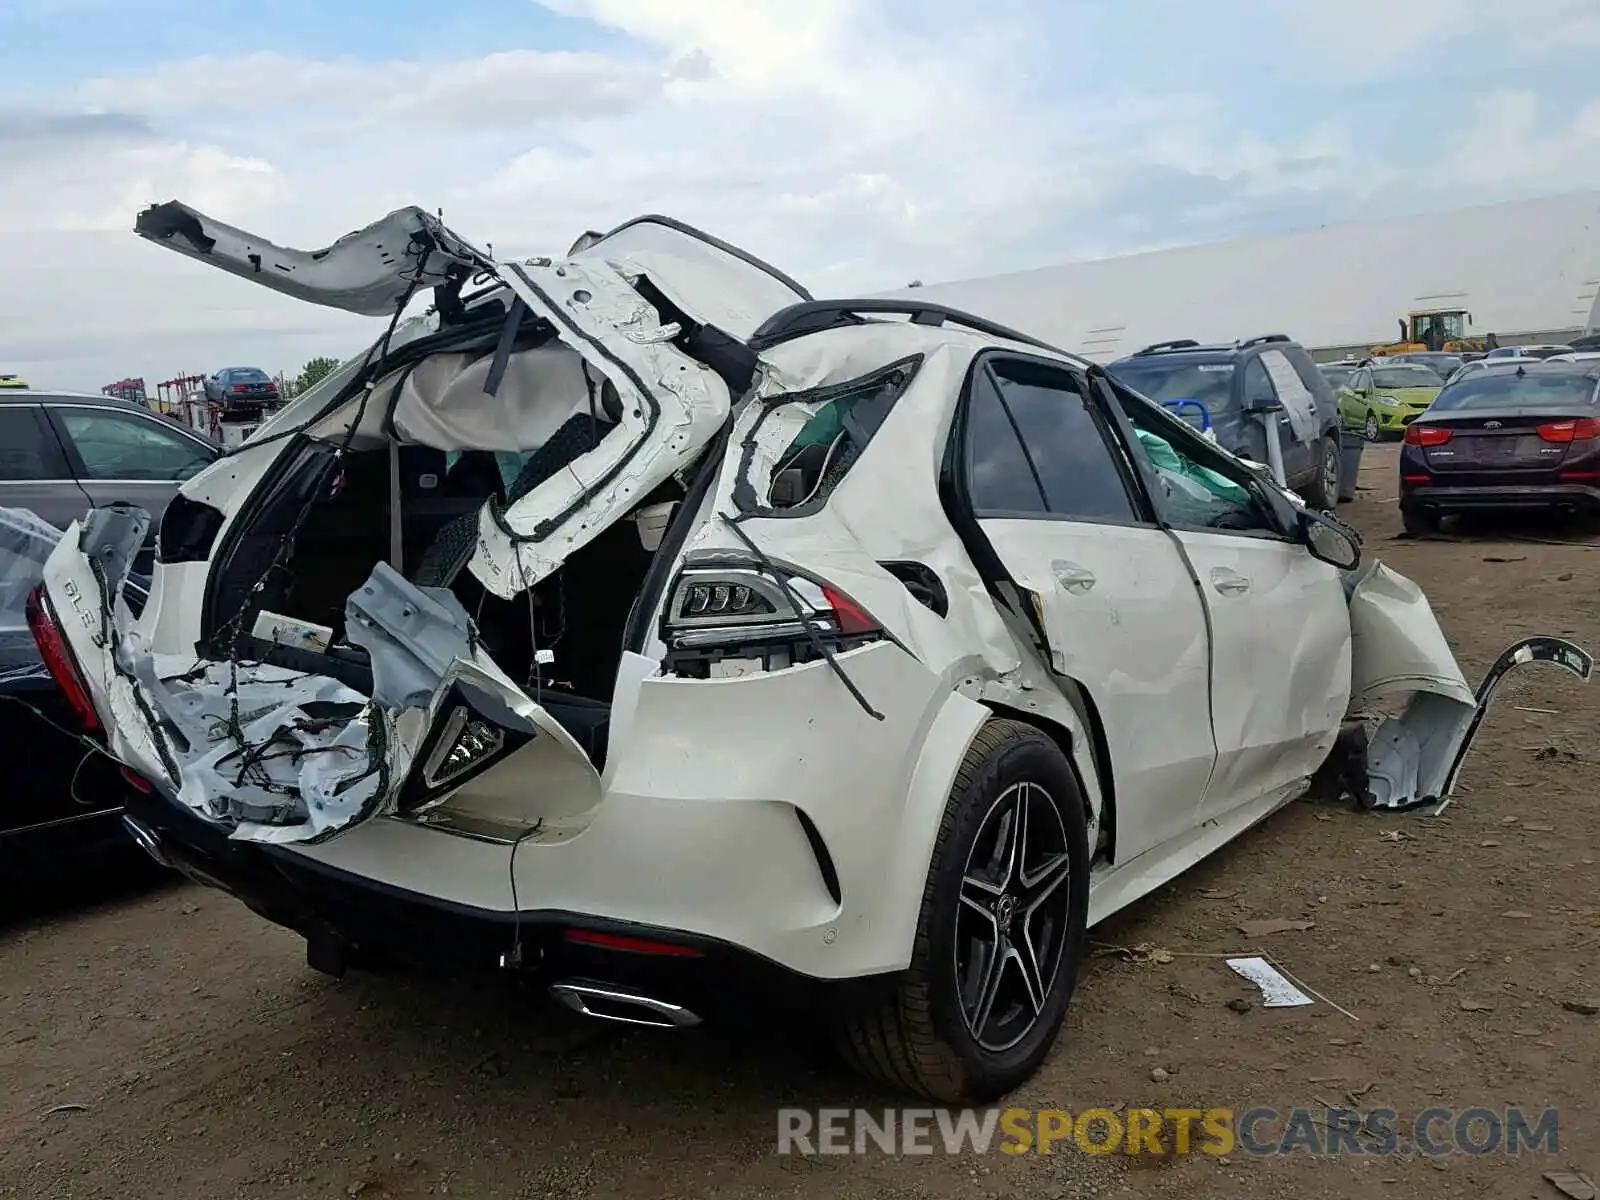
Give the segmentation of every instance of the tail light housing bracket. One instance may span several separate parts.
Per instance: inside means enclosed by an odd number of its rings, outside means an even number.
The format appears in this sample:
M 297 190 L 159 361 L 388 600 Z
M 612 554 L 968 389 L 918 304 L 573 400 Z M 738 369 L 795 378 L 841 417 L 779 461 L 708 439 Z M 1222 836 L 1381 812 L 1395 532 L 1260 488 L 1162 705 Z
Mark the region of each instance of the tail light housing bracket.
M 832 655 L 890 638 L 879 622 L 845 593 L 790 566 L 739 559 L 688 564 L 673 581 L 660 622 L 660 636 L 667 649 L 664 666 L 668 674 L 694 678 L 728 678 L 783 669 L 824 657 L 819 648 Z

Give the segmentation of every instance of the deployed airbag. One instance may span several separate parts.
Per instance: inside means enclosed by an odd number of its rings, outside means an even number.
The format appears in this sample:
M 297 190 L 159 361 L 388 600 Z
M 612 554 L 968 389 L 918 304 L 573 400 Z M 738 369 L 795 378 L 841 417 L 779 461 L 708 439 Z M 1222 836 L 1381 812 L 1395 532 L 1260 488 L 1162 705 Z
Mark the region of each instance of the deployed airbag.
M 393 427 L 401 441 L 449 451 L 521 452 L 539 448 L 573 414 L 600 410 L 599 386 L 589 374 L 580 355 L 564 345 L 554 344 L 513 352 L 507 360 L 504 375 L 492 396 L 486 389 L 494 361 L 494 355 L 433 354 L 406 374 L 394 403 Z

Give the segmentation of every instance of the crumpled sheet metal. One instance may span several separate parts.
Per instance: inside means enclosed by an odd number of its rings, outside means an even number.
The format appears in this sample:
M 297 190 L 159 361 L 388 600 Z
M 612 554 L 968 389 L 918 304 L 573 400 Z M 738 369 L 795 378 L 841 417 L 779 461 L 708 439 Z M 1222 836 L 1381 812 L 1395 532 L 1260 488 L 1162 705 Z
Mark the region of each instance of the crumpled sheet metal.
M 26 619 L 25 607 L 28 594 L 41 582 L 44 563 L 62 536 L 62 531 L 40 518 L 29 509 L 0 507 L 0 685 L 49 678 L 49 673 L 41 658 Z
M 911 498 L 933 494 L 945 446 L 947 395 L 960 387 L 979 344 L 951 344 L 947 333 L 929 329 L 924 345 L 913 344 L 903 323 L 897 323 L 879 337 L 869 325 L 848 328 L 787 343 L 767 352 L 768 373 L 758 395 L 764 399 L 838 385 L 879 372 L 891 360 L 921 352 L 923 363 L 874 438 L 901 438 L 896 454 L 874 456 L 879 464 L 896 463 L 895 472 L 852 470 L 835 489 L 823 510 L 800 519 L 782 516 L 751 519 L 741 525 L 758 546 L 778 559 L 788 556 L 823 574 L 868 610 L 932 669 L 953 676 L 1007 677 L 1023 665 L 1020 649 L 940 510 L 913 503 Z M 800 404 L 793 415 L 773 408 L 759 430 L 748 481 L 762 494 L 773 463 L 816 406 Z M 950 611 L 943 619 L 915 601 L 903 585 L 876 564 L 893 560 L 913 560 L 931 567 L 945 582 Z M 743 543 L 716 519 L 690 536 L 689 550 L 743 552 Z M 730 497 L 744 472 L 743 453 L 729 453 L 716 488 L 719 510 L 736 516 Z M 737 415 L 729 444 L 741 446 L 764 406 L 751 401 Z
M 1525 638 L 1504 650 L 1476 690 L 1469 687 L 1422 590 L 1413 582 L 1375 561 L 1348 580 L 1352 642 L 1352 687 L 1350 713 L 1360 712 L 1385 699 L 1408 696 L 1402 711 L 1380 719 L 1367 747 L 1368 806 L 1401 811 L 1434 802 L 1448 803 L 1461 767 L 1503 678 L 1511 671 L 1539 661 L 1558 666 L 1584 683 L 1590 678 L 1594 662 L 1585 650 L 1563 639 L 1544 636 Z
M 176 728 L 185 745 L 169 744 L 179 763 L 178 800 L 209 819 L 231 824 L 234 839 L 273 842 L 316 840 L 345 827 L 371 810 L 380 798 L 383 739 L 374 737 L 369 699 L 336 680 L 263 664 L 202 663 L 196 671 L 161 679 L 153 656 L 136 655 L 134 663 L 148 701 Z M 244 746 L 230 732 L 236 714 Z

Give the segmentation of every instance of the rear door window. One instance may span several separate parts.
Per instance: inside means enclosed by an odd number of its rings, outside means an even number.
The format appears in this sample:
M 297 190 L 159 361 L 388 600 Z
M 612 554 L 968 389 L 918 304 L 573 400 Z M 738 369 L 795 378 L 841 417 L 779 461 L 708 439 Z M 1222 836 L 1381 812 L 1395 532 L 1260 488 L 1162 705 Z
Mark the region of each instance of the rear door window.
M 14 482 L 70 480 L 72 473 L 54 433 L 44 419 L 42 409 L 36 405 L 6 405 L 0 405 L 0 481 Z
M 183 481 L 195 475 L 217 456 L 214 450 L 159 421 L 126 413 L 90 408 L 58 408 L 57 419 L 82 460 L 85 479 L 129 481 Z
M 1250 358 L 1244 369 L 1244 394 L 1246 404 L 1252 406 L 1264 403 L 1277 403 L 1279 398 L 1272 381 L 1260 358 Z
M 991 360 L 974 377 L 968 411 L 969 492 L 975 511 L 992 515 L 1037 513 L 1095 522 L 1132 523 L 1139 519 L 1124 468 L 1098 413 L 1086 400 L 1071 373 L 1027 362 Z

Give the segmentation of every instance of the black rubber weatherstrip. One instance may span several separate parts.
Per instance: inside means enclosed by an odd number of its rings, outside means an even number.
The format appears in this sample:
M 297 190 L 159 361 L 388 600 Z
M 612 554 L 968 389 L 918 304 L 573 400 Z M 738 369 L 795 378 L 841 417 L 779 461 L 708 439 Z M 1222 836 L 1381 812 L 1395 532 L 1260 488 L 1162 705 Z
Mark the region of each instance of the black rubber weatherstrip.
M 521 280 L 525 286 L 542 300 L 550 313 L 573 335 L 587 344 L 624 374 L 635 389 L 649 412 L 645 427 L 639 439 L 623 458 L 587 487 L 560 513 L 539 523 L 531 534 L 519 534 L 510 527 L 503 514 L 491 508 L 490 514 L 496 525 L 514 545 L 540 542 L 555 532 L 572 516 L 584 507 L 619 476 L 653 432 L 660 418 L 659 402 L 634 369 L 615 355 L 595 338 L 577 326 L 554 300 L 529 277 L 519 264 L 511 264 L 511 269 Z

